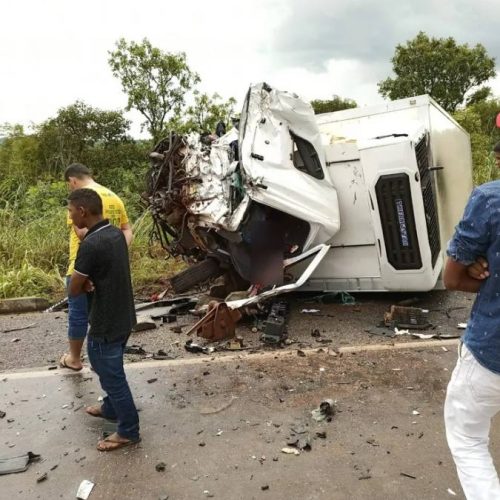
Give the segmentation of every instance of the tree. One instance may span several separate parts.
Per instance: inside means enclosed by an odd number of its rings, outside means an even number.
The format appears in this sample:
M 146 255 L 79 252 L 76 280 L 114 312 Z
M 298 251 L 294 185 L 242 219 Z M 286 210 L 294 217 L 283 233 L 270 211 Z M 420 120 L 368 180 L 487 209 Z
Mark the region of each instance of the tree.
M 326 100 L 315 100 L 311 101 L 311 105 L 316 115 L 317 114 L 338 111 L 346 109 L 356 108 L 357 104 L 354 100 L 347 98 L 344 99 L 337 95 L 333 95 L 332 99 Z
M 220 95 L 215 93 L 211 96 L 205 93 L 194 91 L 194 104 L 188 107 L 186 112 L 187 120 L 182 127 L 185 131 L 196 131 L 200 133 L 209 132 L 214 132 L 216 127 L 217 123 L 222 122 L 228 125 L 233 114 L 236 101 L 232 96 L 227 101 L 223 101 Z
M 26 134 L 22 125 L 16 124 L 5 124 L 0 127 L 0 133 L 3 137 L 0 146 L 0 183 L 3 187 L 8 186 L 10 190 L 14 191 L 27 180 L 36 179 L 38 172 L 38 164 L 39 144 L 35 137 L 31 134 Z M 1 187 L 0 191 L 4 191 Z
M 500 108 L 500 99 L 490 98 L 476 100 L 465 108 L 457 110 L 453 115 L 460 125 L 465 128 L 470 135 L 473 164 L 473 178 L 475 186 L 476 185 L 498 178 L 498 169 L 496 168 L 492 152 L 492 148 L 500 139 L 500 131 L 496 126 L 496 117 Z
M 67 165 L 73 162 L 80 162 L 85 163 L 89 158 L 90 151 L 94 149 L 103 149 L 108 150 L 106 163 L 113 163 L 112 146 L 130 141 L 128 134 L 130 123 L 120 111 L 110 111 L 97 109 L 82 102 L 78 101 L 71 105 L 60 109 L 55 117 L 47 120 L 36 129 L 36 134 L 39 142 L 40 162 L 44 167 L 46 176 L 58 177 Z M 95 169 L 95 165 L 88 165 Z M 97 165 L 98 169 L 102 165 Z
M 468 96 L 466 100 L 466 107 L 477 104 L 481 102 L 486 101 L 492 97 L 492 91 L 491 87 L 487 86 L 483 86 Z
M 471 48 L 468 44 L 458 45 L 453 38 L 429 38 L 424 32 L 419 32 L 417 36 L 404 45 L 398 44 L 391 60 L 396 77 L 386 79 L 378 83 L 380 95 L 391 99 L 395 99 L 424 94 L 430 94 L 447 112 L 452 112 L 463 103 L 467 93 L 495 76 L 495 62 L 494 58 L 489 57 L 484 46 L 478 44 Z
M 200 79 L 198 75 L 190 70 L 184 53 L 169 53 L 152 46 L 148 39 L 144 38 L 141 43 L 129 42 L 122 38 L 116 44 L 116 49 L 109 52 L 110 57 L 108 61 L 114 76 L 120 79 L 123 90 L 128 97 L 127 111 L 133 108 L 139 111 L 146 120 L 143 124 L 151 135 L 155 143 L 159 140 L 164 132 L 166 122 L 179 114 L 185 99 L 185 95 Z

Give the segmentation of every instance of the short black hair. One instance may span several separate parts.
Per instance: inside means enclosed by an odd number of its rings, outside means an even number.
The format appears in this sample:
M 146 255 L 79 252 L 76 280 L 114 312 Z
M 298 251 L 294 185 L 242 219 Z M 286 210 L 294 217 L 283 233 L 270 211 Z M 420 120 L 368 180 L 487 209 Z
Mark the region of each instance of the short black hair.
M 500 141 L 496 143 L 493 149 L 494 152 L 496 153 L 500 153 Z
M 86 188 L 82 188 L 74 191 L 69 194 L 68 201 L 75 206 L 84 208 L 91 214 L 96 216 L 98 215 L 102 215 L 103 211 L 103 207 L 101 197 L 94 190 Z
M 64 177 L 65 181 L 69 181 L 69 177 L 74 177 L 80 179 L 91 176 L 91 172 L 88 167 L 80 163 L 73 163 L 66 168 L 64 173 Z

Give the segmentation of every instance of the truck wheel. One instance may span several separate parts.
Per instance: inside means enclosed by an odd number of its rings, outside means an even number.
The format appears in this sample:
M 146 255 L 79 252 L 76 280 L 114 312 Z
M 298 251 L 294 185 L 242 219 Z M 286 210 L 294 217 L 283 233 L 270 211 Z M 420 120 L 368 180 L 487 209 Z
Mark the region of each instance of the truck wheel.
M 219 265 L 218 261 L 212 258 L 208 258 L 193 265 L 177 274 L 170 279 L 170 281 L 172 288 L 175 293 L 182 293 L 191 289 L 197 285 L 220 276 L 225 272 Z

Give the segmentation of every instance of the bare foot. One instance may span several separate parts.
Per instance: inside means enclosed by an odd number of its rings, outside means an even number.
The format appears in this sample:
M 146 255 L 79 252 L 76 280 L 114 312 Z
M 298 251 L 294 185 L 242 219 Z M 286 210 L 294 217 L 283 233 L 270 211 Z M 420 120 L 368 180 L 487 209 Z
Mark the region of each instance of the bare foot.
M 126 438 L 122 437 L 117 433 L 114 433 L 104 439 L 99 441 L 96 448 L 100 451 L 113 451 L 123 447 L 132 445 L 138 443 L 141 439 L 134 440 L 130 440 Z
M 74 371 L 78 371 L 82 370 L 83 366 L 83 365 L 79 359 L 76 361 L 73 359 L 69 353 L 65 353 L 60 359 L 59 363 L 60 367 L 70 369 Z

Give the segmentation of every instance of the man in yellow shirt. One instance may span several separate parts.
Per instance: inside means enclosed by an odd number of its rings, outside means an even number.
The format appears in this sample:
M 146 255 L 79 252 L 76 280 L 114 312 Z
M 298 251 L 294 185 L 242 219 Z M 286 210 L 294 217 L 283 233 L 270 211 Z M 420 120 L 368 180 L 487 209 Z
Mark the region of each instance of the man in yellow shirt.
M 104 218 L 109 220 L 114 225 L 122 230 L 128 246 L 130 246 L 133 238 L 132 231 L 123 202 L 115 193 L 94 181 L 88 168 L 82 164 L 75 163 L 66 168 L 64 177 L 71 192 L 81 188 L 92 189 L 98 193 L 102 201 Z M 81 352 L 88 328 L 88 302 L 86 293 L 73 297 L 68 293 L 68 323 L 69 353 L 65 353 L 60 360 L 60 366 L 79 372 L 83 367 L 81 360 Z M 66 277 L 66 283 L 68 287 L 70 278 L 74 270 L 74 266 L 79 246 L 88 230 L 76 228 L 68 214 L 67 222 L 70 229 L 69 252 L 69 265 Z

